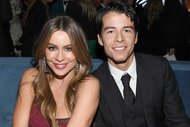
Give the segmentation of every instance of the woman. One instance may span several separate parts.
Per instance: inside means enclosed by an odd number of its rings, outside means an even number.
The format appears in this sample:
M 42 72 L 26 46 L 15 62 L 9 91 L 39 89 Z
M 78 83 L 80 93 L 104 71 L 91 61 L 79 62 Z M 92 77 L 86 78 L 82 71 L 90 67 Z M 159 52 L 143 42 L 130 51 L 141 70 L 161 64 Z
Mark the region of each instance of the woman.
M 96 29 L 95 24 L 96 8 L 92 0 L 73 0 L 68 3 L 66 8 L 65 15 L 67 15 L 71 17 L 79 23 L 84 31 L 88 41 L 88 44 L 89 52 L 92 58 L 96 57 Z
M 49 0 L 27 0 L 27 10 L 25 14 L 24 13 L 23 22 L 23 34 L 21 38 L 21 43 L 23 44 L 21 52 L 21 56 L 26 57 L 31 57 L 32 55 L 32 50 L 35 42 L 39 35 L 42 28 L 49 18 L 49 11 L 48 4 Z
M 13 123 L 13 127 L 73 127 L 89 127 L 95 114 L 97 107 L 99 99 L 99 83 L 97 79 L 90 74 L 91 69 L 92 65 L 90 59 L 87 49 L 86 41 L 85 36 L 82 30 L 77 23 L 67 16 L 61 17 L 59 16 L 47 22 L 45 26 L 44 26 L 36 44 L 36 48 L 34 48 L 34 59 L 37 63 L 37 66 L 29 69 L 24 73 L 20 83 L 19 92 L 14 114 Z
M 21 18 L 21 16 L 23 12 L 21 4 L 21 1 L 19 0 L 10 0 L 11 4 L 13 17 L 11 21 L 10 22 L 10 34 L 13 42 L 15 55 L 18 56 L 20 56 L 20 45 L 23 45 L 20 43 L 20 39 L 23 33 L 22 23 Z

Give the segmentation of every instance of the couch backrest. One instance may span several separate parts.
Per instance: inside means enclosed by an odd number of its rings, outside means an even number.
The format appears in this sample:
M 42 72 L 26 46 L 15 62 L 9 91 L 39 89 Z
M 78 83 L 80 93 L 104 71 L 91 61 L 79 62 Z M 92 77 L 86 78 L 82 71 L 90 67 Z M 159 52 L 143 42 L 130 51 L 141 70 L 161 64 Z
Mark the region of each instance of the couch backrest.
M 2 57 L 0 59 L 0 126 L 3 127 L 11 127 L 12 121 L 12 115 L 14 108 L 17 94 L 18 86 L 21 76 L 23 73 L 25 69 L 32 66 L 31 62 L 32 58 L 22 57 L 10 57 L 6 58 Z M 186 109 L 187 114 L 190 118 L 190 91 L 189 93 L 190 87 L 190 61 L 188 62 L 171 61 L 170 64 L 176 75 L 178 83 L 179 83 L 179 88 L 182 99 Z M 93 66 L 93 70 L 95 70 L 102 62 L 102 60 L 96 59 L 92 59 Z
M 23 58 L 25 59 L 18 57 L 20 58 L 2 58 L 4 57 L 0 58 L 0 126 L 3 127 L 11 127 L 12 118 L 12 114 L 13 112 L 16 99 L 17 92 L 18 86 L 21 76 L 25 69 L 33 65 L 30 64 L 31 58 Z
M 178 82 L 179 90 L 180 94 L 186 110 L 186 112 L 189 118 L 190 118 L 190 61 L 170 61 L 170 64 L 176 76 Z

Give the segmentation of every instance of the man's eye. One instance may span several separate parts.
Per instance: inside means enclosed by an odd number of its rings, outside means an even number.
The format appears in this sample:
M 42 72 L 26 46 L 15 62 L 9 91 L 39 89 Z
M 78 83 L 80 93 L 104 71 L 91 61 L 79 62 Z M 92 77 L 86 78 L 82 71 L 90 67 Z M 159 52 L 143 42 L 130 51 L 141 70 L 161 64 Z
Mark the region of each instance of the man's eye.
M 123 30 L 127 33 L 130 32 L 131 33 L 135 32 L 133 28 L 127 28 Z
M 130 29 L 126 29 L 123 31 L 127 32 L 131 32 L 131 30 Z
M 105 33 L 113 33 L 113 30 L 110 30 Z

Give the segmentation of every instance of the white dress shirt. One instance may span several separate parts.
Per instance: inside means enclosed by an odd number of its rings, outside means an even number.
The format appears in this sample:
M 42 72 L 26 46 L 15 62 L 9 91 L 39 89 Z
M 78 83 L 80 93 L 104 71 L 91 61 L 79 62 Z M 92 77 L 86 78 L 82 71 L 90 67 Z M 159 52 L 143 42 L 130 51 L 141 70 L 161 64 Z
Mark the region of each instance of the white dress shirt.
M 121 82 L 121 77 L 127 73 L 131 76 L 130 82 L 129 84 L 134 94 L 136 95 L 137 78 L 136 67 L 136 63 L 135 56 L 133 60 L 133 61 L 129 68 L 127 69 L 129 70 L 123 71 L 122 71 L 113 66 L 108 62 L 108 65 L 110 72 L 114 79 L 119 89 L 122 96 L 123 97 L 124 97 L 123 92 L 124 87 L 122 81 Z

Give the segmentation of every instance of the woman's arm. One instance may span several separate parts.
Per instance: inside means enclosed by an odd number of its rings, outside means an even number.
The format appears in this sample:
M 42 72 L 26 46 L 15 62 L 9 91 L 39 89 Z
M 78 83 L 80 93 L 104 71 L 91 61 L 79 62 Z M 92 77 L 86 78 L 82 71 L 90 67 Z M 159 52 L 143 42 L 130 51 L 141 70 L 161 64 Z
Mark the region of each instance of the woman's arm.
M 79 88 L 77 92 L 77 99 L 75 107 L 72 116 L 71 114 L 71 118 L 67 126 L 68 127 L 90 127 L 92 121 L 96 112 L 98 106 L 99 98 L 99 81 L 94 77 L 90 77 L 81 84 L 80 84 Z
M 22 77 L 19 87 L 18 96 L 17 95 L 17 100 L 13 116 L 13 127 L 28 127 L 30 112 L 32 104 L 34 97 L 34 93 L 33 89 L 32 82 L 34 79 L 33 75 L 34 75 L 35 70 L 33 69 L 29 69 L 27 70 L 26 70 Z

